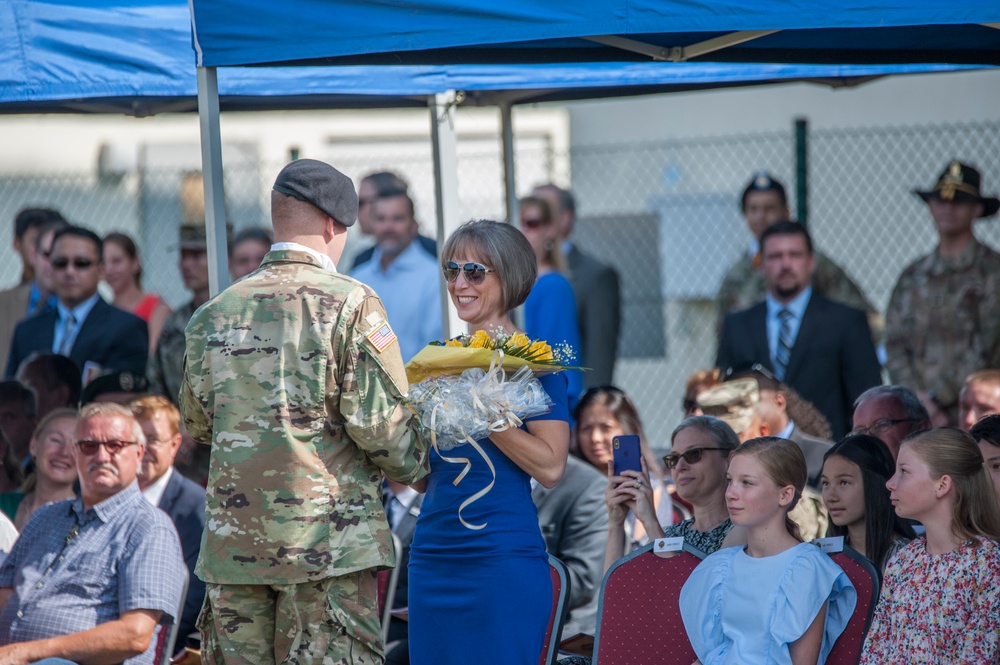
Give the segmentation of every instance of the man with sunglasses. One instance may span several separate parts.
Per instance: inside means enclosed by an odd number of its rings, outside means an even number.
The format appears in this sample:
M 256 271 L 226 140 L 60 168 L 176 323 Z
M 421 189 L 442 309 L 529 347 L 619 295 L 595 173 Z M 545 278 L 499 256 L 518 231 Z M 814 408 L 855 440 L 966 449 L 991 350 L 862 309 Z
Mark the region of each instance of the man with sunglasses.
M 20 323 L 15 330 L 5 375 L 12 378 L 22 361 L 36 351 L 49 351 L 70 357 L 83 373 L 85 383 L 103 372 L 126 370 L 145 375 L 148 350 L 148 331 L 146 323 L 138 317 L 110 305 L 98 293 L 98 285 L 103 275 L 102 251 L 103 243 L 99 236 L 84 227 L 66 226 L 55 233 L 49 259 L 52 267 L 57 306 Z
M 384 303 L 389 322 L 398 337 L 400 349 L 404 362 L 409 360 L 427 344 L 443 338 L 442 315 L 442 294 L 437 260 L 416 241 L 420 227 L 415 218 L 413 201 L 405 191 L 395 190 L 375 198 L 373 213 L 373 228 L 377 243 L 371 259 L 353 269 L 350 276 L 376 290 Z
M 74 455 L 80 481 L 80 497 L 42 506 L 33 514 L 0 570 L 0 662 L 15 665 L 54 657 L 77 663 L 123 663 L 127 665 L 156 665 L 157 631 L 166 631 L 176 621 L 186 574 L 176 531 L 168 516 L 143 498 L 135 479 L 146 447 L 142 431 L 127 408 L 115 404 L 95 403 L 84 408 L 77 426 Z

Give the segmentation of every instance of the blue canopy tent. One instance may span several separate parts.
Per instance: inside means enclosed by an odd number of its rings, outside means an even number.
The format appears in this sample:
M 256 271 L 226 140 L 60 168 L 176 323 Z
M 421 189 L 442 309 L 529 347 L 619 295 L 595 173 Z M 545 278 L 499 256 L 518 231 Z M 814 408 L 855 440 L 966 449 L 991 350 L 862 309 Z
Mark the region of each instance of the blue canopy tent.
M 710 58 L 716 61 L 817 63 L 959 63 L 1000 64 L 1000 4 L 993 0 L 884 0 L 875 4 L 867 0 L 692 0 L 515 0 L 487 5 L 467 0 L 298 0 L 276 3 L 265 0 L 191 0 L 198 65 L 209 67 L 290 62 L 389 64 L 585 62 L 659 59 L 677 61 Z
M 159 113 L 197 110 L 197 82 L 191 57 L 192 27 L 188 4 L 182 0 L 10 0 L 0 5 L 0 97 L 0 113 L 43 113 L 98 112 L 145 116 Z M 428 96 L 448 90 L 464 90 L 466 104 L 496 105 L 506 101 L 525 103 L 617 95 L 680 91 L 794 80 L 811 80 L 834 86 L 853 85 L 886 74 L 953 70 L 947 65 L 854 66 L 742 65 L 700 63 L 666 66 L 655 63 L 598 63 L 587 64 L 525 65 L 442 65 L 303 67 L 225 67 L 219 76 L 221 110 L 252 110 L 426 106 Z

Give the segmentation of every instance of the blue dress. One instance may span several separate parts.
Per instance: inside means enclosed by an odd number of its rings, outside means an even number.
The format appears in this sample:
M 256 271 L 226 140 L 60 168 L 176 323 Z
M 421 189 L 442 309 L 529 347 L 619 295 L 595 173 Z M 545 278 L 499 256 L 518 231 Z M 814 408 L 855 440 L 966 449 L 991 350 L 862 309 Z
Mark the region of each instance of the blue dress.
M 743 547 L 726 548 L 707 557 L 692 573 L 680 592 L 680 608 L 685 628 L 695 652 L 703 665 L 743 664 L 768 665 L 791 665 L 789 645 L 804 634 L 825 603 L 827 610 L 819 663 L 824 664 L 834 643 L 847 625 L 856 605 L 857 594 L 843 570 L 815 545 L 802 543 L 776 555 L 757 558 L 747 555 Z
M 456 487 L 453 482 L 465 465 L 446 462 L 432 449 L 428 485 L 411 546 L 409 566 L 409 644 L 411 665 L 537 665 L 551 609 L 552 589 L 547 556 L 531 494 L 530 478 L 487 438 L 477 441 L 496 468 L 496 481 L 491 491 L 462 510 L 461 516 L 470 526 L 487 525 L 479 530 L 470 530 L 459 521 L 459 507 L 465 500 L 488 485 L 493 477 L 484 459 L 468 444 L 443 452 L 449 458 L 466 457 L 472 468 Z M 529 420 L 567 420 L 566 380 L 562 372 L 541 377 L 542 385 L 555 404 L 551 412 Z
M 581 340 L 577 316 L 576 300 L 569 280 L 559 272 L 548 272 L 538 278 L 524 304 L 524 329 L 529 338 L 546 340 L 553 346 L 567 344 L 575 355 L 574 361 L 568 364 L 581 365 Z M 569 410 L 571 414 L 583 390 L 583 373 L 579 370 L 564 371 L 568 382 Z

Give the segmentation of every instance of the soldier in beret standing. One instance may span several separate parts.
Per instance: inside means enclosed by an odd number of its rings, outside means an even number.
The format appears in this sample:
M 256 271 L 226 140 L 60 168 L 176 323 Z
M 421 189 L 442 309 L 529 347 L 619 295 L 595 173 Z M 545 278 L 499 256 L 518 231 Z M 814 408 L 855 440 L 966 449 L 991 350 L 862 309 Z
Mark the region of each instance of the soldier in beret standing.
M 207 597 L 197 626 L 203 635 L 202 658 L 210 665 L 262 664 L 382 663 L 383 648 L 376 600 L 375 570 L 394 565 L 388 525 L 378 496 L 382 474 L 409 485 L 428 473 L 426 448 L 417 444 L 402 403 L 408 388 L 398 345 L 379 298 L 369 287 L 337 273 L 335 263 L 343 250 L 347 229 L 357 217 L 358 198 L 351 180 L 326 163 L 300 159 L 286 166 L 278 175 L 270 197 L 275 243 L 259 268 L 198 309 L 188 326 L 181 406 L 187 428 L 196 441 L 211 446 L 206 505 L 207 522 L 196 572 L 207 584 Z
M 976 370 L 1000 367 L 1000 254 L 977 241 L 972 229 L 975 219 L 995 215 L 1000 207 L 998 197 L 983 197 L 980 191 L 981 175 L 974 167 L 953 160 L 944 170 L 932 190 L 914 192 L 927 203 L 940 241 L 933 252 L 919 259 L 903 271 L 893 291 L 887 313 L 886 364 L 892 383 L 903 385 L 915 391 L 928 411 L 933 426 L 956 425 L 959 395 L 965 377 Z

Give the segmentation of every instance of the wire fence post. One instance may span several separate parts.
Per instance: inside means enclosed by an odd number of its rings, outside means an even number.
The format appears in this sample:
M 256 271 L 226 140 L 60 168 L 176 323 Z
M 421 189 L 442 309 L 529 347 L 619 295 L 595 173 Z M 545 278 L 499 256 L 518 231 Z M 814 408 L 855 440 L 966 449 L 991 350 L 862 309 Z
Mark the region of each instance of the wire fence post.
M 796 208 L 797 221 L 808 227 L 808 118 L 798 118 L 794 120 L 795 152 Z

